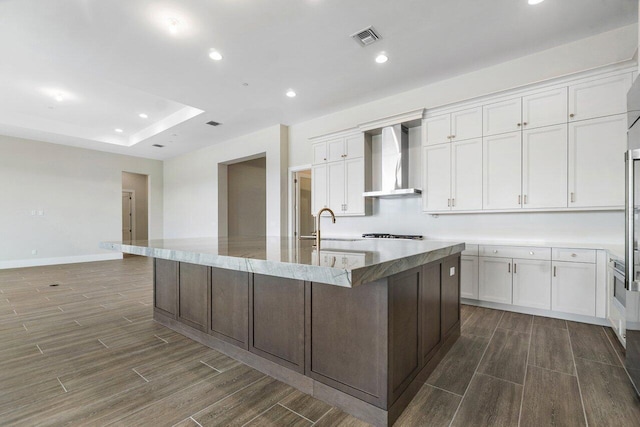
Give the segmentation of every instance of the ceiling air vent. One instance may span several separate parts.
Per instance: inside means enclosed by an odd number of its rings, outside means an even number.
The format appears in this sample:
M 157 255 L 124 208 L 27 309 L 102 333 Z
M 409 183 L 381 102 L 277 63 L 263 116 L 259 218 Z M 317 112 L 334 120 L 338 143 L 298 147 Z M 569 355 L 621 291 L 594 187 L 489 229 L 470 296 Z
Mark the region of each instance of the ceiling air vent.
M 213 121 L 206 122 L 207 125 L 210 125 L 215 127 L 216 126 L 222 125 L 221 124 L 221 123 Z
M 372 26 L 370 26 L 360 31 L 359 31 L 351 36 L 359 45 L 363 47 L 372 44 L 381 38 L 379 34 L 376 32 Z
M 164 146 L 165 145 L 158 144 L 154 144 L 151 146 L 159 148 L 163 148 Z

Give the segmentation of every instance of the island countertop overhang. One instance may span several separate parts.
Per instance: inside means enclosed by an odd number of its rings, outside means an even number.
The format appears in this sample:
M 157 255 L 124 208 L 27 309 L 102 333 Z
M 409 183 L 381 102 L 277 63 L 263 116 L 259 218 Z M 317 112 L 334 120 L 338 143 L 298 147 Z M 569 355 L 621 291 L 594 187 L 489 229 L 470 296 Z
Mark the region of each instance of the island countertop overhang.
M 301 240 L 285 237 L 213 237 L 209 238 L 164 239 L 146 241 L 118 242 L 100 242 L 100 248 L 132 254 L 246 272 L 322 283 L 345 287 L 354 287 L 380 279 L 462 252 L 465 248 L 465 243 L 424 240 L 328 239 L 322 241 L 319 254 L 311 240 Z M 344 266 L 336 266 L 336 259 L 343 259 Z M 355 265 L 350 265 L 346 259 L 356 259 Z

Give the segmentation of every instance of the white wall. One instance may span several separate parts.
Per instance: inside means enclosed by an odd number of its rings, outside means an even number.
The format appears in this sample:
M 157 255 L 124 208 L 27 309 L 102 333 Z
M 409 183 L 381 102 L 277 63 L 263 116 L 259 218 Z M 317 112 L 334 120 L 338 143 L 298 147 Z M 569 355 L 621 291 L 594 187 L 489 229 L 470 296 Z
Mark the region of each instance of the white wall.
M 151 238 L 161 238 L 163 218 L 162 210 L 163 188 L 163 162 L 4 136 L 0 136 L 0 268 L 66 263 L 119 258 L 121 254 L 98 249 L 99 241 L 120 241 L 122 224 L 121 209 L 122 172 L 126 171 L 149 175 L 149 234 Z M 44 215 L 31 215 L 32 211 L 42 211 Z M 38 250 L 37 255 L 32 255 L 32 250 Z
M 288 147 L 287 137 L 288 133 L 286 126 L 278 125 L 219 144 L 218 144 L 166 161 L 164 165 L 164 222 L 165 238 L 201 237 L 218 235 L 219 196 L 218 191 L 218 164 L 229 163 L 237 159 L 247 158 L 264 153 L 266 157 L 266 181 L 267 203 L 266 207 L 267 235 L 277 236 L 286 234 L 286 204 L 287 184 L 286 180 Z
M 582 40 L 432 84 L 301 123 L 289 126 L 289 163 L 293 167 L 312 163 L 310 137 L 356 126 L 361 123 L 420 108 L 432 108 L 513 88 L 631 59 L 638 45 L 638 25 L 632 25 Z M 623 214 L 619 212 L 570 213 L 442 215 L 437 219 L 421 213 L 420 198 L 374 201 L 374 215 L 367 217 L 339 218 L 335 225 L 323 219 L 323 235 L 355 235 L 365 232 L 383 232 L 421 234 L 435 238 L 449 238 L 559 241 L 622 242 L 624 230 Z M 412 158 L 410 162 L 410 184 L 419 187 L 419 138 L 417 129 L 411 129 L 410 140 Z

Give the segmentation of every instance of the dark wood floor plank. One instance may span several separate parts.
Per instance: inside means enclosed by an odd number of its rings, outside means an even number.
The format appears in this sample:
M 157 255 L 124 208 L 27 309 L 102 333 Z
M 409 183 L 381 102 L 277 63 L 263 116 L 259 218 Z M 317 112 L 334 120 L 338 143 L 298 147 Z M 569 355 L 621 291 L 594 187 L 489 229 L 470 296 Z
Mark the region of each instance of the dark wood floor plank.
M 510 312 L 505 312 L 503 316 L 498 325 L 499 329 L 500 328 L 512 330 L 519 332 L 526 333 L 530 333 L 532 324 L 533 316 L 526 314 Z
M 312 421 L 315 422 L 328 412 L 332 407 L 325 403 L 295 389 L 294 391 L 278 403 Z
M 321 418 L 318 422 L 314 424 L 314 427 L 371 427 L 371 425 L 360 420 L 336 408 L 334 408 Z
M 463 334 L 467 334 L 489 338 L 493 333 L 501 318 L 504 312 L 500 310 L 496 310 L 479 307 L 478 306 L 466 323 L 462 324 L 461 331 Z
M 564 373 L 571 375 L 575 375 L 574 363 L 568 331 L 564 329 L 539 325 L 534 325 L 529 360 L 529 364 L 535 366 Z
M 498 328 L 495 333 L 490 342 L 486 352 L 478 368 L 478 372 L 493 376 L 502 379 L 520 384 L 524 383 L 525 372 L 527 361 L 527 355 L 529 347 L 530 333 L 524 333 Z
M 537 325 L 550 327 L 554 327 L 563 329 L 567 329 L 567 323 L 565 320 L 539 316 L 534 316 L 534 322 L 533 320 L 534 325 Z
M 439 388 L 455 393 L 462 396 L 467 388 L 489 342 L 489 337 L 469 336 L 462 335 L 452 347 L 447 354 L 428 378 L 427 383 Z
M 273 405 L 270 409 L 263 413 L 252 421 L 246 424 L 247 427 L 280 427 L 284 426 L 293 427 L 302 427 L 311 426 L 312 423 L 280 405 Z
M 624 368 L 596 362 L 576 357 L 576 365 L 588 423 L 593 426 L 640 426 L 640 401 L 632 387 Z
M 520 427 L 556 426 L 577 427 L 586 425 L 578 384 L 576 377 L 532 366 L 528 366 L 520 423 Z
M 601 326 L 587 324 L 574 322 L 567 322 L 573 351 L 575 356 L 581 358 L 604 363 L 616 366 L 622 366 L 614 349 Z
M 442 427 L 449 426 L 454 416 L 462 398 L 459 396 L 433 387 L 425 384 L 393 426 L 398 427 L 423 426 Z
M 463 427 L 472 426 L 476 427 L 517 426 L 518 422 L 523 387 L 519 385 L 481 374 L 476 374 L 473 379 L 456 415 L 451 425 Z
M 273 406 L 278 402 L 293 392 L 293 388 L 281 382 L 269 377 L 265 377 L 236 393 L 192 415 L 193 419 L 203 426 L 241 426 L 258 416 Z

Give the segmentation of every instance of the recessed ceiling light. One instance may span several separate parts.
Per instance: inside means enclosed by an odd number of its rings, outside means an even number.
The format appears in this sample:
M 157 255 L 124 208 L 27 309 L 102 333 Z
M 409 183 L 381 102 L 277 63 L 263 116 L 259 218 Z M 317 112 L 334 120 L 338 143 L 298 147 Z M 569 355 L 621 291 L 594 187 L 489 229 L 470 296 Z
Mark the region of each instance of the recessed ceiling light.
M 286 96 L 292 98 L 296 96 L 296 92 L 292 89 L 290 89 L 286 92 Z
M 64 100 L 64 96 L 60 93 L 56 93 L 54 96 L 54 99 L 59 102 L 62 102 Z
M 122 129 L 118 128 L 114 129 L 116 131 L 114 132 L 121 133 L 124 131 Z
M 147 119 L 148 117 L 148 115 L 144 113 L 140 113 L 139 116 L 140 118 Z
M 375 59 L 376 62 L 380 64 L 384 63 L 388 61 L 388 57 L 384 54 L 379 54 Z
M 528 4 L 531 5 L 535 5 L 543 2 L 545 0 L 528 0 Z
M 177 19 L 173 18 L 169 18 L 168 21 L 168 27 L 169 31 L 171 34 L 175 34 L 178 32 L 180 23 Z
M 222 59 L 223 58 L 221 54 L 221 53 L 216 50 L 212 49 L 211 51 L 210 49 L 209 57 L 213 60 L 218 61 Z

